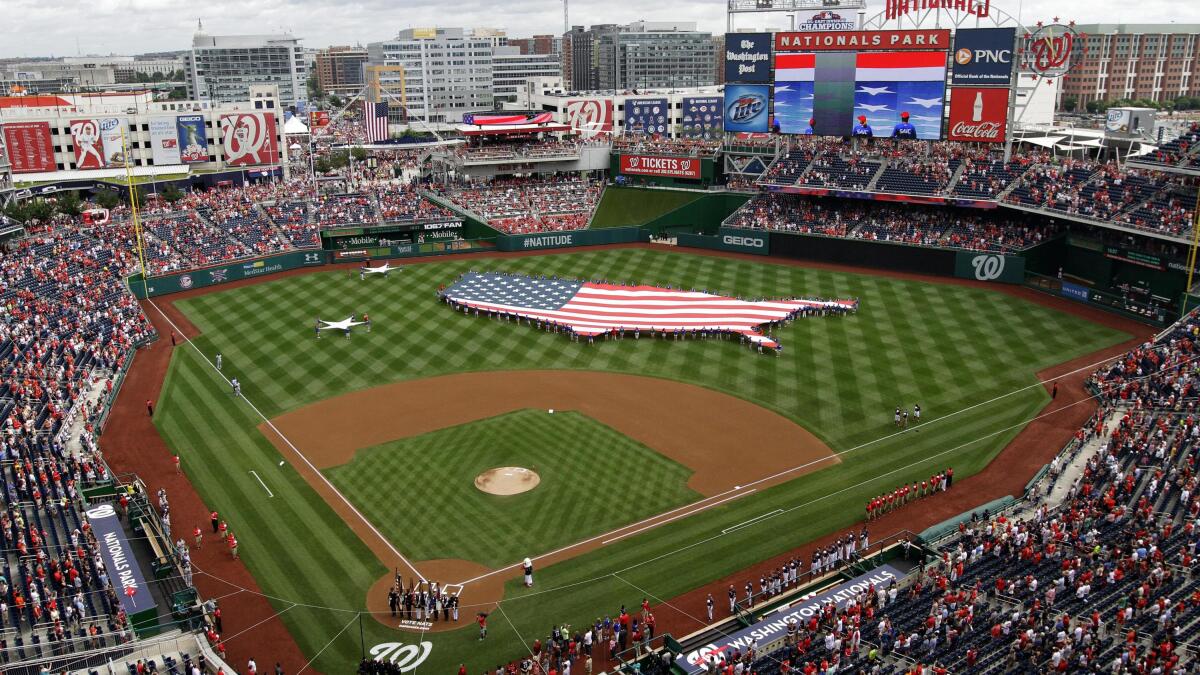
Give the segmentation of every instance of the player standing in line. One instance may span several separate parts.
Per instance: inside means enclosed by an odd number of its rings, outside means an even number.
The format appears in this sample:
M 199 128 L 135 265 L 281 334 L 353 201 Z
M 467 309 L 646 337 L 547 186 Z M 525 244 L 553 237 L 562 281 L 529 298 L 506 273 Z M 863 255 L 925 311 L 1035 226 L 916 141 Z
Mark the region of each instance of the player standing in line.
M 921 411 L 919 404 L 914 404 L 914 413 L 915 423 L 920 423 Z
M 321 334 L 320 327 L 321 321 L 318 316 L 316 319 L 314 326 L 315 326 L 315 335 L 317 339 L 321 339 Z
M 908 424 L 909 413 L 907 409 L 902 410 L 902 428 L 905 429 L 907 428 Z
M 712 623 L 714 619 L 714 600 L 710 592 L 707 596 L 706 601 L 706 605 L 707 619 L 709 623 Z
M 894 417 L 894 422 L 897 427 L 899 427 L 901 423 L 901 410 L 898 405 L 895 410 Z
M 223 362 L 223 357 L 221 352 L 217 352 L 215 356 L 215 367 L 219 372 L 222 368 Z

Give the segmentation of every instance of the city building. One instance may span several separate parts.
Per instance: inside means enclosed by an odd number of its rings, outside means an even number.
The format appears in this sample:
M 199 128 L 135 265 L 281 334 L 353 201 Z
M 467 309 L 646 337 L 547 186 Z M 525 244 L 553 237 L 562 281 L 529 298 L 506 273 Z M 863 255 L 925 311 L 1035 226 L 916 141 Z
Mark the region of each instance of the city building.
M 506 33 L 503 29 L 479 27 L 465 31 L 467 36 L 480 40 L 486 40 L 492 48 L 498 47 L 507 46 L 508 40 Z
M 367 49 L 359 47 L 336 46 L 318 51 L 315 58 L 315 69 L 318 85 L 324 92 L 345 96 L 357 94 L 365 84 L 363 68 L 367 61 Z
M 300 39 L 289 34 L 265 35 L 210 36 L 201 30 L 194 35 L 192 50 L 183 57 L 189 99 L 230 103 L 248 100 L 251 86 L 272 85 L 278 88 L 280 101 L 286 106 L 292 106 L 307 99 L 306 86 L 308 71 Z
M 393 121 L 401 121 L 402 116 L 415 117 L 430 123 L 459 123 L 464 113 L 491 110 L 493 106 L 493 49 L 496 36 L 477 37 L 461 28 L 414 28 L 401 31 L 394 39 L 368 44 L 368 64 L 375 66 L 397 66 L 403 69 L 403 103 L 391 101 L 389 115 Z
M 714 72 L 715 84 L 725 84 L 725 34 L 712 35 L 713 46 L 715 51 L 714 64 Z
M 718 51 L 710 33 L 696 30 L 696 22 L 661 22 L 639 21 L 626 25 L 605 24 L 593 26 L 586 30 L 581 26 L 575 27 L 563 37 L 563 52 L 565 80 L 573 90 L 703 87 L 717 84 L 716 67 Z
M 373 103 L 386 102 L 401 102 L 405 100 L 405 74 L 403 66 L 396 65 L 390 66 L 384 65 L 366 64 L 364 68 L 367 100 Z M 400 123 L 406 121 L 406 115 L 403 106 L 396 104 L 389 107 L 389 121 Z
M 551 53 L 534 54 L 522 53 L 519 48 L 511 45 L 503 47 L 498 47 L 493 50 L 492 76 L 492 89 L 495 102 L 513 101 L 530 77 L 548 77 L 557 79 L 561 89 L 561 64 L 558 56 Z
M 182 73 L 184 66 L 183 58 L 146 58 L 130 56 L 109 56 L 105 57 L 64 57 L 61 61 L 65 64 L 90 69 L 104 68 L 113 70 L 117 83 L 132 83 L 152 79 L 167 80 L 176 73 Z
M 1074 96 L 1079 110 L 1084 110 L 1089 102 L 1122 99 L 1146 99 L 1162 103 L 1183 96 L 1200 97 L 1200 82 L 1196 77 L 1200 72 L 1200 24 L 1172 24 L 1091 24 L 1074 26 L 1086 37 L 1082 46 L 1077 46 L 1073 54 L 1078 63 L 1064 79 L 1059 101 Z
M 562 51 L 563 37 L 552 35 L 535 35 L 529 38 L 508 38 L 507 46 L 514 46 L 520 49 L 520 54 L 548 54 L 561 55 Z
M 117 83 L 117 72 L 111 65 L 81 64 L 73 64 L 60 61 L 38 61 L 8 64 L 0 74 L 0 85 L 4 91 L 21 92 L 30 94 L 53 93 L 103 89 Z
M 147 93 L 65 97 L 51 96 L 8 97 L 0 100 L 0 146 L 7 145 L 8 152 L 0 152 L 0 165 L 8 163 L 15 181 L 22 182 L 124 176 L 127 160 L 136 175 L 171 175 L 238 169 L 249 171 L 286 171 L 288 145 L 283 138 L 284 111 L 275 86 L 252 86 L 245 101 L 229 103 L 206 100 L 178 101 L 153 101 Z M 72 128 L 90 121 L 91 127 Z M 81 139 L 93 139 L 86 147 Z

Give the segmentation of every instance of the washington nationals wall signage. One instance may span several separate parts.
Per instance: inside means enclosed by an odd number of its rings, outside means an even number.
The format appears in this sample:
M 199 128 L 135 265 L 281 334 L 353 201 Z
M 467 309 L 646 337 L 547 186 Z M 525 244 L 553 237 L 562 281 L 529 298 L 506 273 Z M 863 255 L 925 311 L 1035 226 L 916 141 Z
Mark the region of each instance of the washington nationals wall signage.
M 1013 50 L 1016 34 L 1016 28 L 983 28 L 973 29 L 961 28 L 956 31 L 954 38 L 952 81 L 953 85 L 987 85 L 1008 87 L 1011 82 L 1014 61 Z
M 939 10 L 952 12 L 962 15 L 982 18 L 990 16 L 990 0 L 885 0 L 885 14 L 886 20 L 894 20 L 903 17 L 910 17 L 918 21 L 930 10 Z
M 574 133 L 585 139 L 590 139 L 602 134 L 611 134 L 613 130 L 613 103 L 611 99 L 594 99 L 572 100 L 567 102 L 565 110 L 566 116 L 566 123 Z
M 642 155 L 630 155 L 622 154 L 620 158 L 620 173 L 626 175 L 680 178 L 697 180 L 701 178 L 701 162 L 700 158 Z
M 1007 115 L 1009 104 L 1009 88 L 954 87 L 951 91 L 947 132 L 947 139 L 954 141 L 993 142 L 998 143 L 1005 141 Z
M 277 140 L 274 114 L 267 112 L 223 114 L 220 121 L 222 139 L 226 164 L 230 166 L 242 166 L 278 163 L 280 158 Z
M 117 591 L 118 599 L 122 608 L 131 616 L 155 607 L 156 603 L 145 581 L 144 576 L 116 512 L 111 504 L 97 504 L 85 512 L 94 533 L 112 585 Z
M 1040 20 L 1033 31 L 1028 32 L 1024 35 L 1023 64 L 1036 75 L 1047 78 L 1061 77 L 1073 70 L 1076 65 L 1081 62 L 1086 51 L 1086 35 L 1076 30 L 1073 21 L 1062 25 L 1056 17 L 1053 23 L 1044 24 Z
M 950 31 L 946 29 L 917 29 L 913 30 L 891 30 L 873 31 L 869 30 L 810 32 L 781 32 L 775 34 L 775 52 L 850 51 L 879 50 L 883 51 L 922 50 L 947 51 L 950 46 Z

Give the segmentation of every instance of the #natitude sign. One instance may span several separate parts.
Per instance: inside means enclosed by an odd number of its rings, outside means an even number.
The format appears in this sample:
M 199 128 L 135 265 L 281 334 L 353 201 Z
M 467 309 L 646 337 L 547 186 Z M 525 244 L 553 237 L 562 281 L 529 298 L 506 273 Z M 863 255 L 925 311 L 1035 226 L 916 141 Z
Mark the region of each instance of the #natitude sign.
M 45 172 L 50 172 L 56 169 L 54 149 L 49 122 L 10 122 L 3 125 L 3 132 L 11 165 L 11 169 L 14 174 Z

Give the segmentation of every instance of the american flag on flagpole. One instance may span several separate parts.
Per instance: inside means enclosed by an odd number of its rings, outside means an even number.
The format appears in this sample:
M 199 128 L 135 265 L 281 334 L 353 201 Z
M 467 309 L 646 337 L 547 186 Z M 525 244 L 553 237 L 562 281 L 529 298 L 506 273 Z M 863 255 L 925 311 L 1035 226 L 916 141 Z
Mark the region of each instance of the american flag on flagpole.
M 363 104 L 364 110 L 364 128 L 368 141 L 372 143 L 389 139 L 388 126 L 388 103 L 385 101 L 374 103 L 364 100 Z
M 661 332 L 711 330 L 742 334 L 752 342 L 771 348 L 777 347 L 778 343 L 763 335 L 760 329 L 764 324 L 788 319 L 805 310 L 853 311 L 857 308 L 857 300 L 817 300 L 795 299 L 748 301 L 703 292 L 647 286 L 629 286 L 509 274 L 468 272 L 440 293 L 456 306 L 502 313 L 566 326 L 579 335 L 594 336 L 624 329 Z

